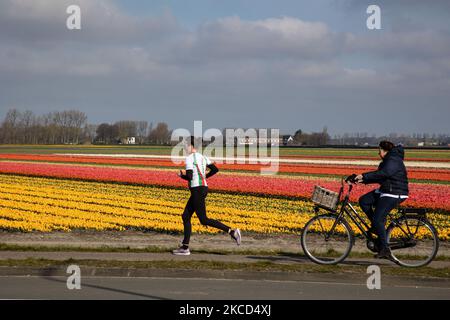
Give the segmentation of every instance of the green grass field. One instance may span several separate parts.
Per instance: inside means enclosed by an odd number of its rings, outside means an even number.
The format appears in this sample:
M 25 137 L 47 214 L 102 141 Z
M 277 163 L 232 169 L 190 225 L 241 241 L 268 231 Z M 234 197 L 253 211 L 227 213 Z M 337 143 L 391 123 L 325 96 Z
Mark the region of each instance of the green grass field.
M 111 146 L 89 145 L 0 145 L 0 153 L 44 154 L 63 153 L 109 154 L 131 154 L 154 155 L 170 155 L 171 151 L 171 147 L 167 146 L 155 146 L 127 145 Z M 317 148 L 286 148 L 282 147 L 279 151 L 280 156 L 323 156 L 338 157 L 342 156 L 353 157 L 377 157 L 377 149 Z M 437 150 L 421 149 L 406 149 L 406 158 L 413 158 L 443 160 L 450 160 L 450 149 Z

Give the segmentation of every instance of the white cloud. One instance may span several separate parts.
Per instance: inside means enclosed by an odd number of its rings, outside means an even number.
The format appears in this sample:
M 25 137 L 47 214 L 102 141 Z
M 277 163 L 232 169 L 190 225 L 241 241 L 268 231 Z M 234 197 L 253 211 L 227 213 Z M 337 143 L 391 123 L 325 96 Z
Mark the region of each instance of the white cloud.
M 152 41 L 156 38 L 167 36 L 178 29 L 175 18 L 168 12 L 161 16 L 155 17 L 148 16 L 144 18 L 132 16 L 123 12 L 110 0 L 38 0 L 34 1 L 22 0 L 8 0 L 0 2 L 0 40 L 18 42 L 57 42 L 62 43 L 71 41 L 92 44 L 125 44 L 136 41 L 141 43 Z M 66 27 L 66 20 L 68 16 L 65 8 L 75 3 L 81 7 L 81 31 L 69 31 Z
M 450 34 L 444 31 L 432 30 L 408 30 L 410 31 L 392 32 L 380 32 L 367 34 L 353 35 L 347 37 L 346 45 L 348 52 L 358 52 L 381 58 L 395 58 L 403 61 L 421 59 L 429 59 L 441 57 L 450 56 Z
M 273 18 L 263 20 L 249 21 L 242 20 L 238 17 L 227 17 L 203 24 L 198 30 L 192 45 L 192 51 L 208 58 L 234 59 L 245 58 L 273 58 L 278 59 L 288 57 L 293 57 L 299 59 L 319 59 L 332 56 L 338 51 L 339 43 L 339 36 L 331 32 L 325 24 L 318 22 L 306 22 L 299 19 L 289 17 Z

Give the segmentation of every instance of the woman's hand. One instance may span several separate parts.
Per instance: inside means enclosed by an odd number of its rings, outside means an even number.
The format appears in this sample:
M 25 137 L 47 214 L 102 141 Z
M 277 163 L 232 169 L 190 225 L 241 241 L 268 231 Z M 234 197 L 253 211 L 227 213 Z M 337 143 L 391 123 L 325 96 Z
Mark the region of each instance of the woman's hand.
M 183 170 L 179 170 L 179 173 L 177 175 L 180 177 L 186 174 L 183 173 Z

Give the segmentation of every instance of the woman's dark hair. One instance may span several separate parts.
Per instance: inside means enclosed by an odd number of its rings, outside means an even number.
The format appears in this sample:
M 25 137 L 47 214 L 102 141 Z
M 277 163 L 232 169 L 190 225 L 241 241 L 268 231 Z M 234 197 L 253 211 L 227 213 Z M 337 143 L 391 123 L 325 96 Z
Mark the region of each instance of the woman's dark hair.
M 384 140 L 379 143 L 379 147 L 384 150 L 388 152 L 392 150 L 394 148 L 394 144 L 392 142 Z
M 190 145 L 191 146 L 197 149 L 198 147 L 201 143 L 201 139 L 202 138 L 198 139 L 197 140 L 195 136 L 191 136 L 188 138 L 188 142 Z

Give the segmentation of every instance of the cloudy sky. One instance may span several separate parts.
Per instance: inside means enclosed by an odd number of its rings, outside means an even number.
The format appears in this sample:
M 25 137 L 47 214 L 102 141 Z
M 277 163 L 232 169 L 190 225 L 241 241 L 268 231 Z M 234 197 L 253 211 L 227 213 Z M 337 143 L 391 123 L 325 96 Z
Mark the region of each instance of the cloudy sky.
M 450 133 L 450 1 L 389 0 L 322 0 L 310 1 L 288 0 L 147 0 L 0 0 L 0 115 L 2 119 L 9 108 L 32 111 L 39 114 L 55 110 L 76 109 L 86 112 L 91 123 L 112 122 L 119 120 L 146 120 L 150 122 L 167 121 L 171 128 L 193 128 L 193 120 L 204 120 L 203 128 L 241 127 L 280 128 L 284 133 L 300 128 L 306 131 L 319 131 L 326 125 L 330 133 L 365 132 L 370 134 L 407 133 Z M 71 3 L 81 7 L 81 30 L 67 30 L 66 25 L 66 9 Z M 381 8 L 381 30 L 368 30 L 366 26 L 368 4 L 378 4 Z

